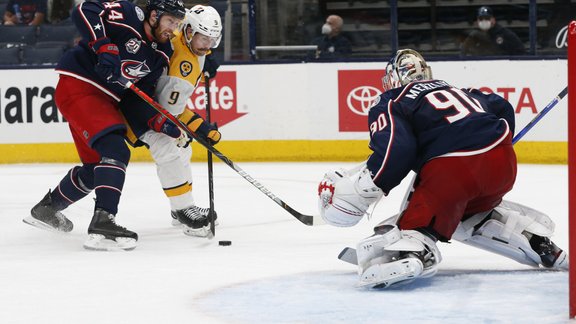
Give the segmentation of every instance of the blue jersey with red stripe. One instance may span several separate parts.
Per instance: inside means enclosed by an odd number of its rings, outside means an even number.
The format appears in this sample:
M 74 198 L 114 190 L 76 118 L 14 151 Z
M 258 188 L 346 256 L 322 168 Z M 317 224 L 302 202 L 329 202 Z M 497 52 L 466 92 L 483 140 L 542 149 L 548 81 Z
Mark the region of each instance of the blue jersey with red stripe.
M 96 73 L 94 68 L 98 61 L 97 55 L 88 43 L 107 36 L 117 46 L 122 63 L 121 68 L 122 75 L 133 82 L 141 89 L 152 96 L 158 78 L 167 66 L 173 51 L 170 41 L 165 44 L 153 42 L 146 34 L 144 28 L 145 15 L 143 10 L 128 1 L 121 0 L 113 2 L 105 2 L 89 1 L 79 4 L 72 14 L 72 18 L 82 37 L 78 45 L 66 52 L 60 61 L 56 69 L 58 73 L 72 76 L 92 84 L 119 101 L 126 90 L 119 84 L 107 82 Z
M 433 158 L 451 156 L 464 156 L 480 154 L 493 148 L 514 132 L 514 110 L 508 101 L 495 94 L 485 94 L 477 90 L 456 88 L 441 80 L 429 80 L 427 81 L 413 82 L 405 86 L 387 91 L 380 95 L 369 112 L 370 147 L 373 151 L 367 163 L 375 184 L 387 194 L 392 188 L 396 187 L 411 170 L 418 172 L 425 163 Z

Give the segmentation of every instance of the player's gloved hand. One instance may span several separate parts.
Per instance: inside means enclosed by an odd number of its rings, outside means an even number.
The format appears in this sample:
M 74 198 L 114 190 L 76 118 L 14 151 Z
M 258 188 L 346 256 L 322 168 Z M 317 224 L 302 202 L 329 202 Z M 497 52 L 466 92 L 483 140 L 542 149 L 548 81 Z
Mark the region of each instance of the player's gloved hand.
M 216 144 L 220 141 L 221 137 L 221 133 L 219 132 L 217 124 L 215 123 L 210 124 L 205 121 L 204 120 L 202 124 L 198 129 L 198 134 L 204 137 L 211 145 L 215 145 Z
M 119 54 L 119 50 L 116 44 L 112 43 L 110 39 L 105 36 L 94 41 L 89 44 L 98 56 L 98 62 L 95 67 L 96 73 L 103 79 L 109 82 L 115 82 L 120 75 L 121 71 L 121 60 Z
M 208 77 L 209 78 L 213 78 L 217 75 L 217 70 L 220 66 L 216 59 L 214 58 L 212 54 L 210 54 L 205 56 L 205 61 L 203 71 L 206 76 L 206 72 Z
M 173 138 L 179 138 L 183 133 L 178 126 L 168 119 L 162 114 L 158 113 L 148 121 L 148 126 L 154 131 L 163 133 Z
M 161 114 L 157 114 L 152 118 L 148 121 L 148 126 L 154 131 L 163 133 L 175 139 L 176 145 L 179 147 L 184 148 L 188 146 L 192 140 L 187 134 L 187 133 L 181 130 L 178 126 Z
M 383 193 L 374 183 L 371 177 L 368 169 L 364 168 L 357 176 L 348 174 L 346 171 L 341 169 L 327 172 L 319 185 L 318 190 L 319 199 L 318 204 L 321 217 L 329 224 L 334 226 L 345 227 L 356 225 L 365 214 L 371 204 L 375 202 L 382 197 Z

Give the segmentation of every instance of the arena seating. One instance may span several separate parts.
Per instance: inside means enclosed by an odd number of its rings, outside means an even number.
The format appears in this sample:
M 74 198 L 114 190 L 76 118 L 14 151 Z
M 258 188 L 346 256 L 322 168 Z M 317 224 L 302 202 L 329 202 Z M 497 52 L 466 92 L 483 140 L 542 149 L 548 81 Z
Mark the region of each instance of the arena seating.
M 10 65 L 19 64 L 26 65 L 49 64 L 56 64 L 66 49 L 72 47 L 74 43 L 74 39 L 77 34 L 75 26 L 71 25 L 55 25 L 45 24 L 38 27 L 32 26 L 6 26 L 0 25 L 0 49 L 2 49 L 0 61 L 0 65 Z

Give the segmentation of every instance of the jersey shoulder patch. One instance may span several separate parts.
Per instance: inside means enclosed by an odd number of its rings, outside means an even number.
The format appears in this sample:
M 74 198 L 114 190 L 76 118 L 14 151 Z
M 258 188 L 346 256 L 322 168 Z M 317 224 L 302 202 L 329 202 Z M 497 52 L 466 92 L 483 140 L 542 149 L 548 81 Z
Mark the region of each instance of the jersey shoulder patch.
M 135 10 L 137 17 L 140 21 L 144 21 L 145 17 L 144 13 L 142 9 L 136 5 Z
M 186 60 L 184 60 L 180 63 L 179 68 L 180 72 L 183 77 L 187 77 L 192 71 L 193 70 L 193 66 L 192 63 Z

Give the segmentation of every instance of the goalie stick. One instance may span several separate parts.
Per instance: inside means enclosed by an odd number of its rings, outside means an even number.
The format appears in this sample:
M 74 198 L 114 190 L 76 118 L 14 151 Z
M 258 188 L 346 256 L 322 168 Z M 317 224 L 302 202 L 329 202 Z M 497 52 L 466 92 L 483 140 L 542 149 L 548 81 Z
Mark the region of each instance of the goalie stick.
M 218 150 L 216 149 L 200 136 L 190 130 L 186 125 L 156 102 L 147 94 L 129 80 L 121 76 L 118 81 L 126 88 L 131 90 L 164 117 L 168 119 L 174 123 L 190 136 L 203 146 L 210 152 L 216 156 L 250 183 L 303 224 L 310 226 L 318 225 L 324 223 L 322 219 L 318 216 L 305 215 L 297 211 L 291 207 L 256 180 L 247 173 L 231 160 Z
M 532 127 L 536 124 L 561 100 L 566 96 L 568 89 L 567 85 L 543 110 L 539 113 L 513 138 L 512 143 L 514 144 L 520 140 Z
M 560 101 L 567 95 L 568 88 L 566 87 L 547 105 L 519 132 L 513 137 L 512 143 L 515 144 L 556 105 Z M 412 178 L 412 179 L 404 196 L 400 208 L 400 212 L 383 221 L 382 223 L 395 224 L 399 215 L 405 210 L 407 206 L 413 191 L 414 191 L 414 184 L 417 178 L 417 173 Z M 345 247 L 338 256 L 338 259 L 351 264 L 357 265 L 357 260 L 356 249 L 349 247 Z

